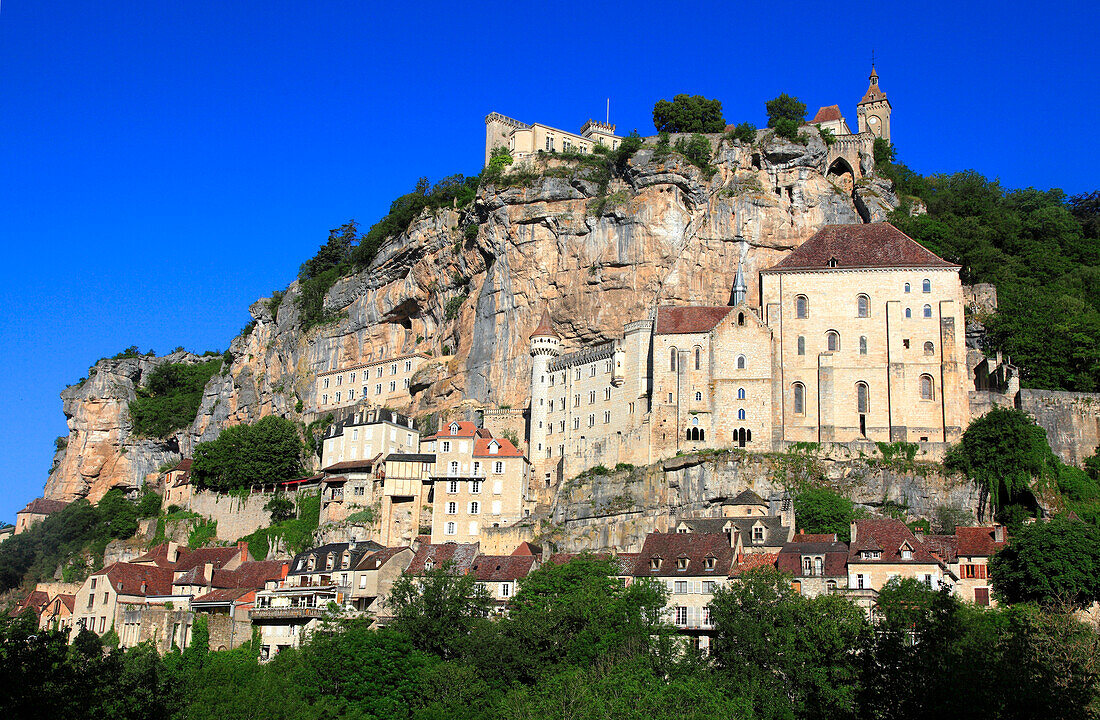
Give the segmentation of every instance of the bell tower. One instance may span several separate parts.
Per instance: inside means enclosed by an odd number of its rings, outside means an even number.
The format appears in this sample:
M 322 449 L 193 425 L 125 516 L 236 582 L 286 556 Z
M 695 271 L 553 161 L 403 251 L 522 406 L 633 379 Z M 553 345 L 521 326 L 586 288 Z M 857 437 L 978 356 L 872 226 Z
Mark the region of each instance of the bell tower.
M 862 99 L 857 105 L 858 128 L 860 133 L 869 132 L 876 136 L 891 142 L 890 125 L 891 105 L 886 95 L 879 87 L 879 78 L 873 64 L 872 67 L 868 89 Z
M 550 362 L 560 354 L 561 338 L 554 330 L 548 310 L 544 308 L 539 326 L 531 334 L 529 351 L 532 358 L 532 369 L 530 403 L 530 420 L 528 457 L 534 465 L 550 457 L 547 433 L 549 392 L 548 379 Z

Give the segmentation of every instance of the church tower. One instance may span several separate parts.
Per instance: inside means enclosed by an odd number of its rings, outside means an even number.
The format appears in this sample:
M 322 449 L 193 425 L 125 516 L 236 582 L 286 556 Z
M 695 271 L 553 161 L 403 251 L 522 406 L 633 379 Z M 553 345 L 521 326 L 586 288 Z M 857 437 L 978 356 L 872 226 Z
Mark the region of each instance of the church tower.
M 531 335 L 529 352 L 532 357 L 532 368 L 530 402 L 530 423 L 528 456 L 532 463 L 537 463 L 547 458 L 547 422 L 549 395 L 549 363 L 560 354 L 561 337 L 554 331 L 548 310 L 544 308 L 540 323 Z
M 858 129 L 860 133 L 869 132 L 890 142 L 891 141 L 890 126 L 891 105 L 886 95 L 879 87 L 879 78 L 873 65 L 869 80 L 869 87 L 862 99 L 857 105 Z

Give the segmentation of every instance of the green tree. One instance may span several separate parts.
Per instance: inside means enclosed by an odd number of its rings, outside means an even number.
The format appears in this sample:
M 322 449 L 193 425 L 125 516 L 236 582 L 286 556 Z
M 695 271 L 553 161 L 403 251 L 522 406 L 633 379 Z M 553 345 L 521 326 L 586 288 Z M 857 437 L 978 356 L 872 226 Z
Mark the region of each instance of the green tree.
M 983 495 L 983 501 L 987 497 L 996 511 L 1016 502 L 1031 500 L 1033 483 L 1044 480 L 1054 480 L 1057 476 L 1057 461 L 1048 444 L 1045 431 L 1023 412 L 1007 408 L 996 408 L 971 422 L 958 444 L 950 449 L 945 458 L 945 467 L 950 471 L 963 473 L 978 486 Z
M 806 105 L 799 100 L 784 93 L 765 103 L 768 120 L 767 127 L 775 129 L 777 135 L 797 142 L 799 129 L 805 121 Z
M 743 122 L 738 124 L 730 131 L 726 135 L 727 139 L 740 141 L 745 144 L 750 144 L 754 143 L 756 139 L 757 129 L 755 125 L 749 122 Z
M 167 363 L 157 366 L 150 374 L 146 383 L 136 389 L 136 399 L 129 403 L 129 411 L 135 432 L 140 435 L 162 438 L 193 423 L 201 403 L 204 388 L 212 376 L 219 372 L 222 366 L 221 357 L 199 363 Z
M 721 101 L 714 99 L 707 99 L 700 95 L 691 96 L 684 94 L 677 94 L 672 101 L 660 100 L 655 104 L 653 111 L 654 126 L 658 132 L 681 133 L 722 133 L 726 124 L 722 114 Z
M 1063 605 L 1082 607 L 1100 599 L 1100 528 L 1092 524 L 1068 518 L 1057 518 L 1051 521 L 1024 525 L 1016 530 L 1007 545 L 990 560 L 990 576 L 995 595 L 1004 602 L 1036 602 L 1046 606 Z
M 828 488 L 808 486 L 798 492 L 794 499 L 795 515 L 798 520 L 800 530 L 807 533 L 836 533 L 839 540 L 846 542 L 850 539 L 851 522 L 855 519 L 855 509 L 851 500 Z
M 871 630 L 861 610 L 842 596 L 826 595 L 811 599 L 804 598 L 792 589 L 790 578 L 774 570 L 759 569 L 750 572 L 730 587 L 717 590 L 712 603 L 712 617 L 715 627 L 713 657 L 718 666 L 733 679 L 753 702 L 757 718 L 855 718 L 858 711 L 857 698 L 860 685 L 859 657 L 852 651 L 867 642 Z
M 491 599 L 486 590 L 478 584 L 472 574 L 457 574 L 450 565 L 426 572 L 422 577 L 402 576 L 392 587 L 388 603 L 394 614 L 394 629 L 410 637 L 416 648 L 444 659 L 451 659 L 459 655 L 473 627 L 483 621 L 488 615 Z
M 251 425 L 239 425 L 224 429 L 214 441 L 200 443 L 195 447 L 191 478 L 197 487 L 224 491 L 256 484 L 266 484 L 288 480 L 300 475 L 303 446 L 297 427 L 288 419 L 270 415 Z
M 115 488 L 108 491 L 100 500 L 97 506 L 100 516 L 100 522 L 103 529 L 110 538 L 117 539 L 124 539 L 132 537 L 137 530 L 137 508 L 134 503 L 127 499 L 125 494 L 120 488 Z

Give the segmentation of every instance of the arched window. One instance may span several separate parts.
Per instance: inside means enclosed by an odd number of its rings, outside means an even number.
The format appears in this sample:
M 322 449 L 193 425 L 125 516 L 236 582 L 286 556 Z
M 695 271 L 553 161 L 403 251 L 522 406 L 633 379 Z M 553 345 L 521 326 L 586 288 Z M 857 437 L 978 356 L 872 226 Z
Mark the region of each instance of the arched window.
M 695 394 L 695 400 L 698 401 L 702 401 L 702 393 L 697 391 Z
M 737 358 L 737 369 L 746 369 L 746 359 L 744 355 L 739 355 Z
M 862 382 L 856 383 L 857 405 L 857 412 L 863 414 L 869 413 L 869 389 L 866 383 Z
M 931 342 L 925 342 L 923 346 L 924 355 L 929 356 L 934 355 L 934 344 Z
M 699 423 L 698 418 L 693 416 L 691 422 L 692 426 L 698 426 Z
M 859 355 L 867 355 L 867 340 L 866 336 L 861 336 L 859 339 Z
M 803 575 L 812 575 L 812 559 L 809 557 L 803 557 Z
M 746 398 L 746 392 L 744 388 L 742 387 L 743 388 L 738 388 L 737 395 L 737 399 L 742 400 Z
M 922 283 L 922 293 L 931 293 L 931 283 L 930 279 L 924 279 Z
M 801 415 L 805 414 L 805 386 L 801 383 L 795 383 L 793 386 L 793 403 L 794 413 L 797 415 Z
M 836 352 L 840 350 L 840 335 L 835 331 L 830 331 L 826 333 L 827 346 L 827 350 L 831 352 Z
M 904 286 L 904 293 L 910 293 L 911 291 L 911 287 L 910 283 L 905 283 Z
M 701 368 L 701 347 L 697 346 L 694 349 L 695 369 L 698 370 Z
M 869 317 L 870 305 L 869 297 L 864 294 L 857 295 L 857 316 L 863 318 Z
M 800 356 L 805 355 L 805 339 L 802 335 L 797 338 L 797 354 Z
M 670 371 L 676 372 L 677 352 L 676 347 L 671 347 L 670 350 Z
M 804 295 L 798 295 L 795 300 L 796 310 L 796 318 L 803 319 L 808 317 L 808 298 Z
M 911 309 L 907 307 L 906 309 L 905 307 L 904 315 L 906 319 L 910 319 L 911 317 Z
M 925 374 L 920 376 L 920 394 L 922 400 L 934 400 L 934 387 L 933 378 L 929 375 Z
M 738 325 L 743 327 L 745 319 L 744 313 L 739 313 L 738 316 Z
M 745 420 L 746 418 L 746 411 L 743 409 L 739 409 L 738 412 L 738 420 Z
M 927 304 L 923 306 L 923 318 L 932 318 L 932 309 L 930 305 Z

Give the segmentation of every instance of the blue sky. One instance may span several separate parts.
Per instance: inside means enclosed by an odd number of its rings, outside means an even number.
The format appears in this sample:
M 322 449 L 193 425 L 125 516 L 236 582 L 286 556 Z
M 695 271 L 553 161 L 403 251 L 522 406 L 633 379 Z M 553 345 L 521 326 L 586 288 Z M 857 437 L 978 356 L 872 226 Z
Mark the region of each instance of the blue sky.
M 6 260 L 0 268 L 0 394 L 7 402 L 0 419 L 0 520 L 11 522 L 17 509 L 42 491 L 56 436 L 67 433 L 58 393 L 99 358 L 131 345 L 166 353 L 180 344 L 192 350 L 223 349 L 246 321 L 250 302 L 287 284 L 332 228 L 353 217 L 368 226 L 421 177 L 478 172 L 483 151 L 484 117 L 490 110 L 571 130 L 604 114 L 607 98 L 620 132 L 652 133 L 652 103 L 682 92 L 721 99 L 727 120 L 764 123 L 764 101 L 787 91 L 811 107 L 838 103 L 852 124 L 875 49 L 882 87 L 894 105 L 892 131 L 901 159 L 922 173 L 973 168 L 1010 186 L 1060 187 L 1073 194 L 1099 188 L 1093 164 L 1100 99 L 1096 2 L 1036 7 L 1029 3 L 872 4 L 654 3 L 479 3 L 225 2 L 9 3 L 0 8 L 0 234 Z

